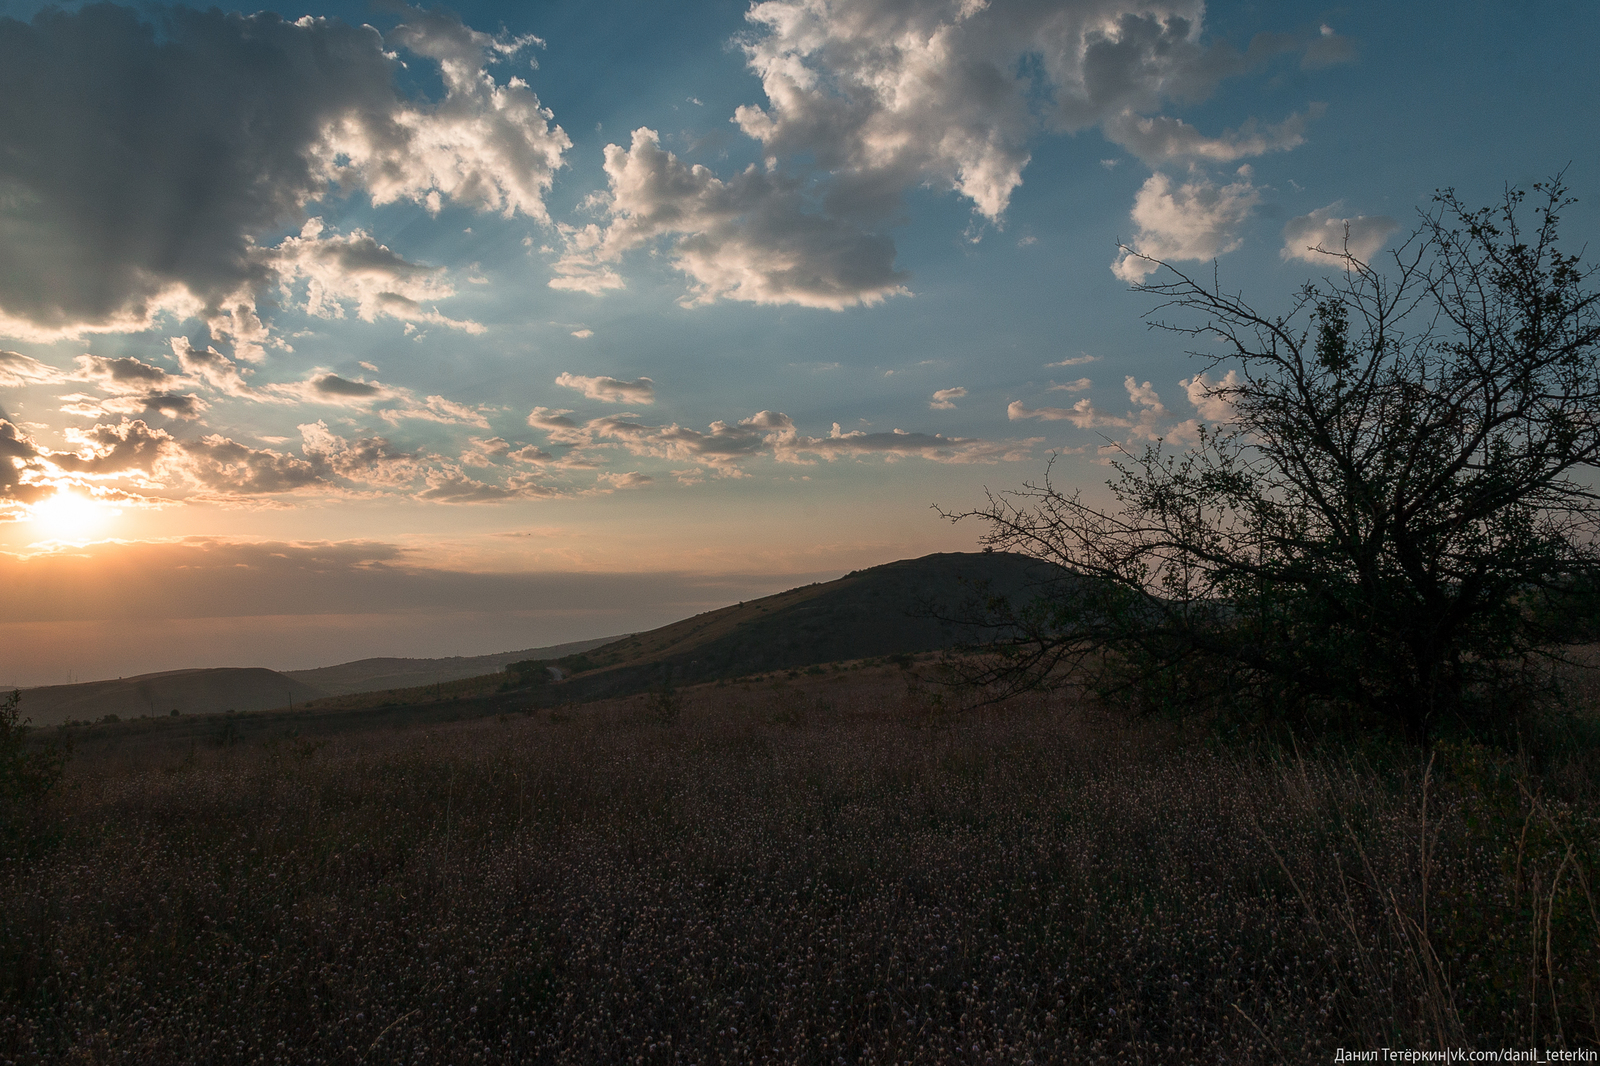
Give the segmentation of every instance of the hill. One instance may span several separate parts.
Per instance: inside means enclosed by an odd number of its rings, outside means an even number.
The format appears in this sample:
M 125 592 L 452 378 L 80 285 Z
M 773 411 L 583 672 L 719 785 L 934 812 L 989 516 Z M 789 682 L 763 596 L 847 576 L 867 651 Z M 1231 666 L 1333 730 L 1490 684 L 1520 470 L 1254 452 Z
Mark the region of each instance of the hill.
M 534 659 L 555 659 L 584 652 L 624 638 L 605 637 L 547 647 L 468 657 L 458 656 L 433 659 L 384 657 L 363 659 L 333 666 L 305 670 L 283 671 L 284 675 L 333 696 L 382 690 L 409 688 L 475 677 L 500 671 L 512 662 Z
M 161 672 L 120 679 L 26 689 L 21 711 L 36 726 L 54 725 L 70 720 L 99 720 L 108 715 L 126 718 L 169 715 L 174 709 L 183 714 L 213 714 L 231 710 L 241 712 L 263 710 L 308 701 L 324 694 L 321 690 L 278 672 L 262 668 L 216 668 Z
M 513 664 L 511 671 L 562 701 L 608 697 L 658 684 L 669 676 L 676 685 L 847 660 L 933 651 L 992 640 L 995 634 L 948 620 L 972 614 L 972 606 L 993 594 L 1024 602 L 1046 592 L 1066 575 L 1060 568 L 1023 555 L 998 553 L 945 553 L 891 563 L 852 573 L 832 582 L 819 583 L 712 611 L 648 632 L 623 638 L 582 654 Z M 563 678 L 548 684 L 552 666 Z

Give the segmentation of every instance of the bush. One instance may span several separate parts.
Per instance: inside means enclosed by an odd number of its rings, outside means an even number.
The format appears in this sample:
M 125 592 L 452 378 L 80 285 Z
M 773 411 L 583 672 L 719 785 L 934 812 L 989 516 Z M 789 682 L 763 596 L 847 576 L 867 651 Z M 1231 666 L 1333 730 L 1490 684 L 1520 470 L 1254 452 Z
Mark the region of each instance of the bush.
M 34 745 L 26 740 L 31 731 L 28 719 L 20 717 L 21 691 L 14 691 L 0 702 L 0 831 L 8 844 L 16 844 L 18 836 L 35 827 L 46 797 L 59 783 L 67 756 L 67 752 L 56 744 Z

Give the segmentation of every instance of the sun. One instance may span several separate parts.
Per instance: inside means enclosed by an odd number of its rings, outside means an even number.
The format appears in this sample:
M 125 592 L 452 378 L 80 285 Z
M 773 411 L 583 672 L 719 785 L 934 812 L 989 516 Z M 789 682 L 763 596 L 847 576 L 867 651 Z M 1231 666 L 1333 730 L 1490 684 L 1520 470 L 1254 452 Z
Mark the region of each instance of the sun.
M 113 518 L 121 513 L 120 509 L 71 490 L 59 489 L 56 494 L 29 506 L 27 519 L 45 539 L 67 541 L 84 541 L 101 532 Z

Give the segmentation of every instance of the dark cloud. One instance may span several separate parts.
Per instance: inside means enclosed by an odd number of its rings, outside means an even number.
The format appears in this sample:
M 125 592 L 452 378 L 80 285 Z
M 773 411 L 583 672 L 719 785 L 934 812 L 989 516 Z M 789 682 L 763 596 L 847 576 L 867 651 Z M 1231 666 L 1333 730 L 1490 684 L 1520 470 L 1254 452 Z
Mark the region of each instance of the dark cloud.
M 183 442 L 178 448 L 181 458 L 177 463 L 192 480 L 205 490 L 228 496 L 252 496 L 281 493 L 310 488 L 328 488 L 329 483 L 326 472 L 320 464 L 269 449 L 256 449 L 219 435 L 211 435 L 196 441 Z
M 449 197 L 474 206 L 545 217 L 541 196 L 568 142 L 522 82 L 497 85 L 483 73 L 485 64 L 521 48 L 469 30 L 447 15 L 429 14 L 402 36 L 406 47 L 427 52 L 434 35 L 449 36 L 456 68 L 446 72 L 447 98 L 436 103 L 405 98 L 394 84 L 401 63 L 374 28 L 309 17 L 290 22 L 266 11 L 249 16 L 177 7 L 138 12 L 108 3 L 74 9 L 48 8 L 29 21 L 0 20 L 0 256 L 30 268 L 0 273 L 0 328 L 16 335 L 144 326 L 161 307 L 202 314 L 216 333 L 254 344 L 262 337 L 253 298 L 275 273 L 251 238 L 303 218 L 305 205 L 332 187 L 365 187 L 376 201 Z M 404 271 L 403 260 L 359 241 L 322 248 L 352 270 Z
M 161 415 L 168 418 L 182 420 L 191 420 L 198 419 L 208 406 L 204 401 L 194 394 L 159 393 L 147 395 L 139 399 L 144 411 Z
M 330 373 L 314 379 L 312 383 L 316 391 L 325 395 L 343 397 L 375 397 L 381 395 L 382 391 L 378 386 L 363 382 L 351 381 Z

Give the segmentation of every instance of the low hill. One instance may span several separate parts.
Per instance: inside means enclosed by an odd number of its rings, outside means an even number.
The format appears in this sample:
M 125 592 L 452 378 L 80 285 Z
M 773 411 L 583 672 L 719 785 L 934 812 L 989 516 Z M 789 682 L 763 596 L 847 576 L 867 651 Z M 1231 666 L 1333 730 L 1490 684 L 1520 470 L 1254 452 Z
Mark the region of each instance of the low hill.
M 1045 593 L 1067 575 L 1057 566 L 1012 553 L 943 553 L 860 570 L 832 582 L 815 584 L 702 614 L 652 631 L 627 637 L 575 656 L 514 664 L 512 672 L 541 687 L 553 666 L 564 678 L 548 686 L 551 696 L 566 700 L 598 698 L 639 690 L 670 676 L 676 685 L 845 660 L 932 651 L 993 640 L 994 634 L 946 619 L 973 615 L 973 605 L 990 595 L 1002 595 L 1019 604 Z
M 322 668 L 288 671 L 283 674 L 329 695 L 344 695 L 382 690 L 410 688 L 474 677 L 501 671 L 512 662 L 535 659 L 555 659 L 584 652 L 624 638 L 606 637 L 547 647 L 468 657 L 459 656 L 433 659 L 407 658 L 370 658 Z
M 174 709 L 183 714 L 213 714 L 231 710 L 241 712 L 278 708 L 295 703 L 304 703 L 326 693 L 284 674 L 262 668 L 219 668 L 170 671 L 121 679 L 24 689 L 20 713 L 37 726 L 55 725 L 69 720 L 97 721 L 110 714 L 122 718 L 169 715 Z

